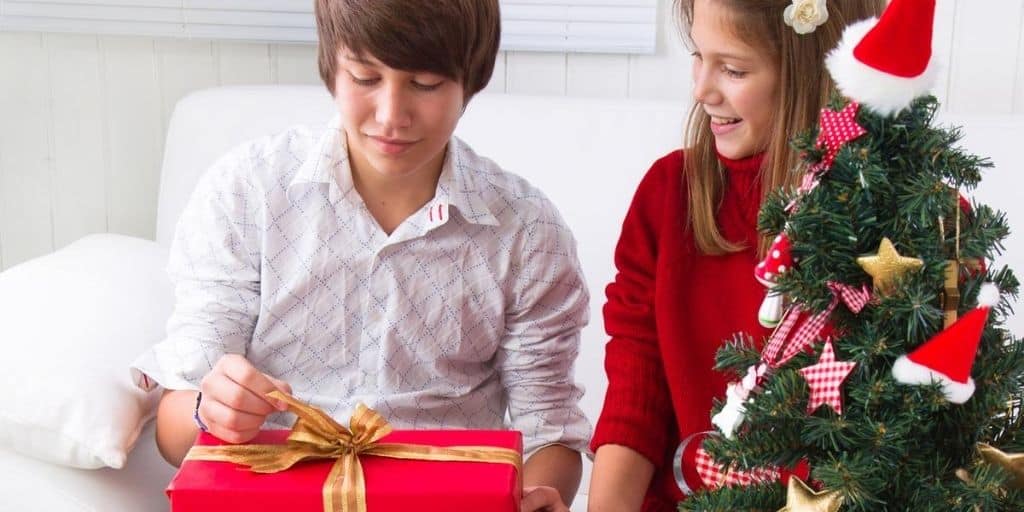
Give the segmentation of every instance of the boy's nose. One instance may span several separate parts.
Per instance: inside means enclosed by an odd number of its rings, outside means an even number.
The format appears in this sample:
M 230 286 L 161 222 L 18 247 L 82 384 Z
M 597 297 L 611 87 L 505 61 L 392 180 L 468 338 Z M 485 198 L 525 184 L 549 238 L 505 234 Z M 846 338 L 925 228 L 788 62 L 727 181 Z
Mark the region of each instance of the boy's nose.
M 377 122 L 384 127 L 391 129 L 408 127 L 410 123 L 411 119 L 408 102 L 403 90 L 400 86 L 388 86 L 383 88 L 377 102 L 375 117 Z

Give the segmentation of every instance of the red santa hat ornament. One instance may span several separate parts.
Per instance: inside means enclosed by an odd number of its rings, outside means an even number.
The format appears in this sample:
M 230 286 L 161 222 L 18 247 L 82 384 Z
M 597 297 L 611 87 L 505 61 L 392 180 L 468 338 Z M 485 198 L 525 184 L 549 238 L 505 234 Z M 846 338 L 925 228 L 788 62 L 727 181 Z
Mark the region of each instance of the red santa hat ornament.
M 791 243 L 786 234 L 782 233 L 774 239 L 765 258 L 755 267 L 755 278 L 770 289 L 767 294 L 758 312 L 758 318 L 761 325 L 768 328 L 773 328 L 778 325 L 782 317 L 783 301 L 783 295 L 773 292 L 779 275 L 783 274 L 793 266 L 793 258 L 791 252 Z
M 838 46 L 827 57 L 826 64 L 838 87 L 845 96 L 884 115 L 893 114 L 905 108 L 916 98 L 928 93 L 935 82 L 937 73 L 932 58 L 932 38 L 936 0 L 892 0 L 879 19 L 873 18 L 852 24 L 846 28 Z
M 967 401 L 975 390 L 975 384 L 970 374 L 990 309 L 999 302 L 999 290 L 993 283 L 985 283 L 978 295 L 978 307 L 962 316 L 956 323 L 936 335 L 909 354 L 898 358 L 892 370 L 893 376 L 897 381 L 907 384 L 929 384 L 935 382 L 940 383 L 944 394 L 950 402 L 961 404 Z

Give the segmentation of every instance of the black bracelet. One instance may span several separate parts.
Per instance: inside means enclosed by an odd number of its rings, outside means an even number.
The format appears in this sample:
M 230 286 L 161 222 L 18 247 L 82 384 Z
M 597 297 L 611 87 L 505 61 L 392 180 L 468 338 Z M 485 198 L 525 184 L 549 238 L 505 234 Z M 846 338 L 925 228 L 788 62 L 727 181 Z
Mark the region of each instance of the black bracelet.
M 196 403 L 193 416 L 195 423 L 201 431 L 206 432 L 208 431 L 208 427 L 206 425 L 201 419 L 199 415 L 199 408 L 202 398 L 202 394 L 203 393 L 199 392 L 196 399 Z

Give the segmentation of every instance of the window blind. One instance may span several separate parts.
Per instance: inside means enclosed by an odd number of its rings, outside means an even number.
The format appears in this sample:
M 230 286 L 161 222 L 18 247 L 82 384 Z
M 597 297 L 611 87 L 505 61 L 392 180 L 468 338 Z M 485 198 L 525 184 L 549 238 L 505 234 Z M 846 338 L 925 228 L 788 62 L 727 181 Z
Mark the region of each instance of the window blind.
M 271 42 L 294 42 L 311 43 L 316 41 L 312 0 L 0 0 L 0 30 L 90 33 Z M 503 27 L 502 50 L 526 51 L 626 53 L 654 53 L 655 47 L 657 0 L 500 0 Z

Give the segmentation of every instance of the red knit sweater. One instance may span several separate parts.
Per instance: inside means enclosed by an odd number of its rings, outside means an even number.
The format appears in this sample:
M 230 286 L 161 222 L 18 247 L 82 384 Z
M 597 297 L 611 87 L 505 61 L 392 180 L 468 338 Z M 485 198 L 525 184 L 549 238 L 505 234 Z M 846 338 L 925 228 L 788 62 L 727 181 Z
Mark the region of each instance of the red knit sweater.
M 611 338 L 606 348 L 606 371 L 610 382 L 592 443 L 592 450 L 606 444 L 624 445 L 642 454 L 655 465 L 655 474 L 644 503 L 644 512 L 671 512 L 683 497 L 673 477 L 673 456 L 681 440 L 694 433 L 711 430 L 710 415 L 713 398 L 724 398 L 728 376 L 713 370 L 715 351 L 736 332 L 745 332 L 760 340 L 769 333 L 757 322 L 757 310 L 767 290 L 754 279 L 753 271 L 758 259 L 756 222 L 760 201 L 760 182 L 758 176 L 763 154 L 737 161 L 720 158 L 726 169 L 726 188 L 717 218 L 720 229 L 728 240 L 746 243 L 746 250 L 721 256 L 698 254 L 692 235 L 685 228 L 687 198 L 682 178 L 682 151 L 675 151 L 656 161 L 640 184 L 624 223 L 614 260 L 619 273 L 608 287 L 604 316 L 606 329 Z M 684 468 L 684 472 L 695 475 L 693 468 Z

